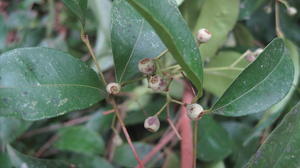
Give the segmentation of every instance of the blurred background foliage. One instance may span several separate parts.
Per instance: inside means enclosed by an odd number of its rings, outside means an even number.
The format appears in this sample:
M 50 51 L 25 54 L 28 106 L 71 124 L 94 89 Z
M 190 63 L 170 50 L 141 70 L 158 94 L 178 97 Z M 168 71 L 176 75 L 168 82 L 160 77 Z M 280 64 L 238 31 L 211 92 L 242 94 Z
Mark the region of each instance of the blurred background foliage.
M 0 155 L 0 167 L 6 168 L 17 167 L 25 168 L 24 163 L 38 167 L 65 167 L 96 168 L 129 167 L 135 166 L 136 162 L 127 144 L 123 142 L 124 138 L 121 134 L 116 137 L 112 138 L 111 124 L 115 120 L 112 114 L 105 115 L 103 112 L 111 109 L 110 105 L 100 102 L 89 109 L 74 112 L 55 118 L 32 122 L 9 118 L 0 117 L 0 143 L 2 148 Z M 274 0 L 178 0 L 179 8 L 191 31 L 196 32 L 199 28 L 204 27 L 211 31 L 215 38 L 205 46 L 200 48 L 204 61 L 205 67 L 219 67 L 229 65 L 242 55 L 248 49 L 253 50 L 264 47 L 276 36 L 275 25 Z M 0 53 L 16 48 L 38 46 L 53 48 L 68 52 L 94 68 L 94 65 L 85 46 L 80 38 L 80 23 L 70 10 L 65 7 L 61 0 L 0 0 Z M 235 118 L 219 116 L 205 117 L 200 121 L 198 159 L 200 163 L 199 167 L 212 168 L 232 167 L 239 168 L 244 166 L 260 145 L 281 120 L 283 115 L 291 109 L 300 99 L 297 74 L 293 88 L 288 97 L 281 102 L 265 112 Z M 130 92 L 131 100 L 123 101 L 122 105 L 126 108 L 127 114 L 125 121 L 140 156 L 146 155 L 153 147 L 168 128 L 167 122 L 163 120 L 161 130 L 153 135 L 143 128 L 143 123 L 146 117 L 158 111 L 164 103 L 164 98 L 152 92 L 143 84 L 143 86 L 130 85 L 125 88 L 125 92 Z M 110 82 L 114 80 L 113 60 L 110 34 L 112 1 L 108 0 L 89 0 L 86 22 L 86 33 L 90 36 L 98 61 Z M 216 73 L 205 72 L 204 87 L 205 93 L 200 103 L 206 107 L 210 107 L 238 75 L 235 71 L 223 71 Z M 280 26 L 285 36 L 297 70 L 299 70 L 300 20 L 300 12 L 293 16 L 288 15 L 284 6 L 280 4 Z M 155 157 L 147 166 L 154 167 L 174 168 L 179 167 L 179 145 L 174 142 L 159 153 Z M 182 98 L 183 86 L 182 81 L 175 81 L 172 85 L 172 96 L 178 99 Z M 300 0 L 288 0 L 289 4 L 300 10 Z M 115 155 L 111 158 L 109 151 L 112 143 L 117 144 Z M 174 105 L 171 109 L 172 118 L 178 110 L 179 106 Z M 245 59 L 238 66 L 244 68 L 249 64 Z M 170 63 L 175 62 L 171 57 L 167 57 L 163 60 Z M 10 144 L 6 152 L 4 146 Z M 162 120 L 167 116 L 161 115 Z

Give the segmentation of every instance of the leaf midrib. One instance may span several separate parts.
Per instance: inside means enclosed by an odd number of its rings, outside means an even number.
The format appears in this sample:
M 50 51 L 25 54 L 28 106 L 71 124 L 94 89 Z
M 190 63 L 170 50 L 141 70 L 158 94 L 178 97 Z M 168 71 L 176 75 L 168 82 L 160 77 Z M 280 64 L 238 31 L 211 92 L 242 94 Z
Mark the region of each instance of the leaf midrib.
M 126 71 L 127 71 L 127 66 L 128 68 L 129 63 L 131 60 L 133 55 L 134 55 L 136 47 L 137 47 L 137 45 L 142 33 L 142 31 L 144 28 L 144 26 L 145 20 L 143 20 L 141 27 L 140 26 L 138 37 L 136 39 L 135 43 L 133 47 L 130 55 L 128 60 L 127 61 L 122 73 L 120 77 L 119 82 L 121 82 L 123 78 Z
M 228 106 L 236 101 L 245 95 L 246 95 L 251 91 L 257 87 L 267 79 L 277 68 L 280 64 L 284 58 L 286 56 L 287 56 L 284 51 L 285 51 L 283 48 L 283 52 L 282 55 L 280 59 L 276 65 L 268 75 L 262 80 L 255 85 L 250 89 L 248 90 L 238 97 L 234 99 L 228 103 L 216 109 L 213 109 L 213 111 L 216 111 L 221 109 L 227 106 Z

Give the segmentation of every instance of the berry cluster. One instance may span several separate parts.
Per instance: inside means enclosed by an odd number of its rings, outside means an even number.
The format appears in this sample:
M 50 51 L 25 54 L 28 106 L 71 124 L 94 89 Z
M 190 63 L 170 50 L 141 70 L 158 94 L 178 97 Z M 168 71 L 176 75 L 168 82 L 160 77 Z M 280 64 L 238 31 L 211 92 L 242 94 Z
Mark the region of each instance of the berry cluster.
M 138 68 L 140 72 L 144 74 L 147 77 L 148 81 L 148 85 L 153 91 L 160 92 L 167 92 L 170 84 L 172 80 L 172 77 L 165 77 L 165 75 L 160 75 L 165 73 L 161 73 L 159 68 L 157 68 L 156 59 L 149 58 L 145 58 L 141 60 L 140 60 L 138 64 Z M 201 118 L 205 113 L 201 105 L 197 104 L 186 104 L 178 101 L 172 100 L 173 99 L 169 98 L 167 104 L 172 101 L 180 104 L 186 106 L 187 112 L 187 116 L 192 120 L 197 120 Z M 163 107 L 160 111 L 153 116 L 148 117 L 144 122 L 144 127 L 151 132 L 156 132 L 158 131 L 160 126 L 160 122 L 158 116 L 163 110 L 166 107 Z M 212 35 L 207 29 L 204 28 L 199 30 L 196 36 L 197 41 L 199 45 L 207 42 L 211 39 Z M 106 87 L 107 92 L 112 95 L 116 95 L 120 93 L 121 88 L 121 84 L 117 83 L 109 83 Z

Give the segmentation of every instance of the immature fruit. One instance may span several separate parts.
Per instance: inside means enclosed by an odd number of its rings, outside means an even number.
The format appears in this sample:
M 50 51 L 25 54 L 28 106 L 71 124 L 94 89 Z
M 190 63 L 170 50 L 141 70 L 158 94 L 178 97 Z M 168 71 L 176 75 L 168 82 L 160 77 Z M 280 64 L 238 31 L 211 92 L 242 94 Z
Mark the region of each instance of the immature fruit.
M 114 95 L 119 93 L 121 89 L 121 88 L 120 84 L 116 83 L 112 83 L 114 82 L 110 83 L 106 86 L 107 93 L 108 92 L 110 94 Z
M 154 60 L 150 58 L 145 58 L 141 60 L 140 59 L 138 66 L 139 71 L 145 74 L 150 75 L 155 73 L 156 68 Z
M 189 104 L 186 106 L 187 112 L 188 117 L 192 120 L 197 120 L 201 118 L 203 116 L 204 112 L 203 107 L 201 105 L 197 104 Z
M 288 15 L 293 16 L 297 14 L 297 9 L 294 7 L 288 7 L 287 10 Z
M 166 91 L 168 86 L 168 84 L 166 80 L 165 80 L 161 77 L 157 75 L 153 75 L 155 76 L 151 76 L 149 80 L 149 87 L 156 91 Z
M 252 62 L 254 62 L 259 55 L 264 51 L 262 48 L 259 48 L 257 49 L 253 52 L 249 50 L 248 52 L 247 50 L 248 53 L 245 57 L 247 61 L 251 63 Z
M 265 50 L 261 48 L 259 48 L 254 51 L 254 56 L 257 57 Z
M 248 62 L 250 62 L 250 63 L 255 61 L 256 59 L 256 58 L 252 52 L 251 54 L 249 54 L 245 57 Z
M 211 39 L 212 35 L 207 29 L 203 28 L 199 30 L 198 29 L 197 38 L 198 43 L 205 43 L 209 41 Z
M 119 146 L 123 144 L 123 141 L 119 134 L 115 134 L 115 136 L 113 138 L 113 144 L 117 146 Z
M 144 127 L 151 132 L 157 132 L 160 126 L 160 122 L 157 116 L 150 116 L 152 117 L 148 117 L 144 122 Z

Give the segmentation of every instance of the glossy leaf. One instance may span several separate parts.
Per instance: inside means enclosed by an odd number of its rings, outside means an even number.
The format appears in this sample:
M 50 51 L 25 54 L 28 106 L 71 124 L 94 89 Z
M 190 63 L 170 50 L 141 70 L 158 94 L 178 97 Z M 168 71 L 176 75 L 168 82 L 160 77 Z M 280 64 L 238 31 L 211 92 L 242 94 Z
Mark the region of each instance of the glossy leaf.
M 64 3 L 73 13 L 74 14 L 78 17 L 83 26 L 85 25 L 85 21 L 87 6 L 88 0 L 62 0 Z
M 263 167 L 268 167 L 279 168 L 283 167 L 296 168 L 300 166 L 300 159 L 299 161 L 300 153 L 299 149 L 300 147 L 300 121 L 299 123 L 300 117 L 300 104 L 298 103 L 293 110 L 288 113 L 277 127 L 269 136 L 256 153 L 248 163 L 246 167 L 250 168 Z
M 26 121 L 12 118 L 0 117 L 0 145 L 5 145 L 13 141 L 25 131 L 26 131 L 31 124 L 31 123 Z
M 229 116 L 240 116 L 248 114 L 255 113 L 263 111 L 267 109 L 284 98 L 290 89 L 291 88 L 294 76 L 294 68 L 288 52 L 284 45 L 283 39 L 275 39 L 267 46 L 261 55 L 240 74 L 237 78 L 225 92 L 221 98 L 216 102 L 212 109 L 213 113 Z
M 198 89 L 201 93 L 202 88 L 203 72 L 201 58 L 196 42 L 193 36 L 180 13 L 180 11 L 178 10 L 176 2 L 172 0 L 127 0 L 145 19 L 149 22 L 171 53 L 183 70 L 187 75 L 187 76 Z
M 104 98 L 105 92 L 98 88 L 103 88 L 102 82 L 98 79 L 97 74 L 86 65 L 79 60 L 63 52 L 51 49 L 38 47 L 36 48 L 22 48 L 13 50 L 0 55 L 0 116 L 13 116 L 18 118 L 22 118 L 26 120 L 36 120 L 53 117 L 72 111 L 86 108 L 98 102 Z
M 74 152 L 86 154 L 90 155 L 95 154 L 102 154 L 104 150 L 104 142 L 102 138 L 95 132 L 85 127 L 79 126 L 74 126 L 70 127 L 66 127 L 59 131 L 59 137 L 57 141 L 55 143 L 55 147 L 61 150 L 73 151 Z
M 278 103 L 266 111 L 262 117 L 256 125 L 253 131 L 250 135 L 245 141 L 244 143 L 246 144 L 251 140 L 256 137 L 260 136 L 263 130 L 268 127 L 272 125 L 284 110 L 286 106 L 290 101 L 293 95 L 296 88 L 292 87 L 291 89 L 284 99 L 283 99 Z M 295 70 L 293 82 L 293 85 L 296 86 L 298 85 L 299 77 L 299 54 L 297 46 L 287 39 L 285 39 L 285 44 L 290 53 L 291 57 L 292 58 Z
M 202 160 L 207 161 L 217 161 L 222 160 L 228 156 L 232 151 L 232 143 L 230 138 L 225 129 L 223 129 L 221 125 L 220 125 L 209 115 L 207 115 L 202 118 L 199 122 L 198 133 L 197 157 Z
M 242 71 L 238 70 L 217 70 L 215 71 L 204 71 L 204 89 L 212 93 L 218 97 L 222 96 L 224 92 L 231 84 L 240 73 Z M 229 66 L 240 57 L 241 57 L 241 54 L 237 52 L 233 51 L 221 51 L 214 57 L 210 60 L 206 67 L 209 68 L 227 67 Z M 248 62 L 244 59 L 235 67 L 242 68 L 240 69 L 245 68 L 248 64 Z
M 65 162 L 57 160 L 53 160 L 39 159 L 28 156 L 19 152 L 12 148 L 13 147 L 8 146 L 7 149 L 8 155 L 10 159 L 11 164 L 15 167 L 21 168 L 25 167 L 24 168 L 28 167 L 29 168 L 54 168 L 52 167 L 59 168 L 65 168 L 70 166 Z
M 120 146 L 116 149 L 113 161 L 122 167 L 131 168 L 136 166 L 137 164 L 137 162 L 134 157 L 131 150 L 130 151 L 130 146 L 127 144 Z M 148 144 L 142 143 L 134 143 L 134 145 L 140 158 L 143 158 L 149 152 L 150 152 L 153 147 L 153 146 Z M 154 161 L 158 161 L 160 156 L 161 156 L 161 154 L 160 152 L 154 156 L 152 160 L 153 160 L 151 163 L 150 161 L 147 165 L 147 167 L 155 167 L 154 164 L 156 162 L 152 162 Z M 155 166 L 158 167 L 160 166 Z
M 204 58 L 208 58 L 214 56 L 217 51 L 223 44 L 226 41 L 228 33 L 232 30 L 238 18 L 239 10 L 239 0 L 206 0 L 203 5 L 201 11 L 200 16 L 197 21 L 195 29 L 195 33 L 199 28 L 205 28 L 209 30 L 212 34 L 211 40 L 207 43 L 200 45 L 200 49 L 201 53 Z
M 139 73 L 138 67 L 138 63 L 141 59 L 146 58 L 152 58 L 157 56 L 161 53 L 166 49 L 164 45 L 153 29 L 149 24 L 133 7 L 128 4 L 126 0 L 117 0 L 113 2 L 112 17 L 112 34 L 111 32 L 112 47 L 115 65 L 116 73 L 116 77 L 118 82 L 129 80 L 135 76 Z

